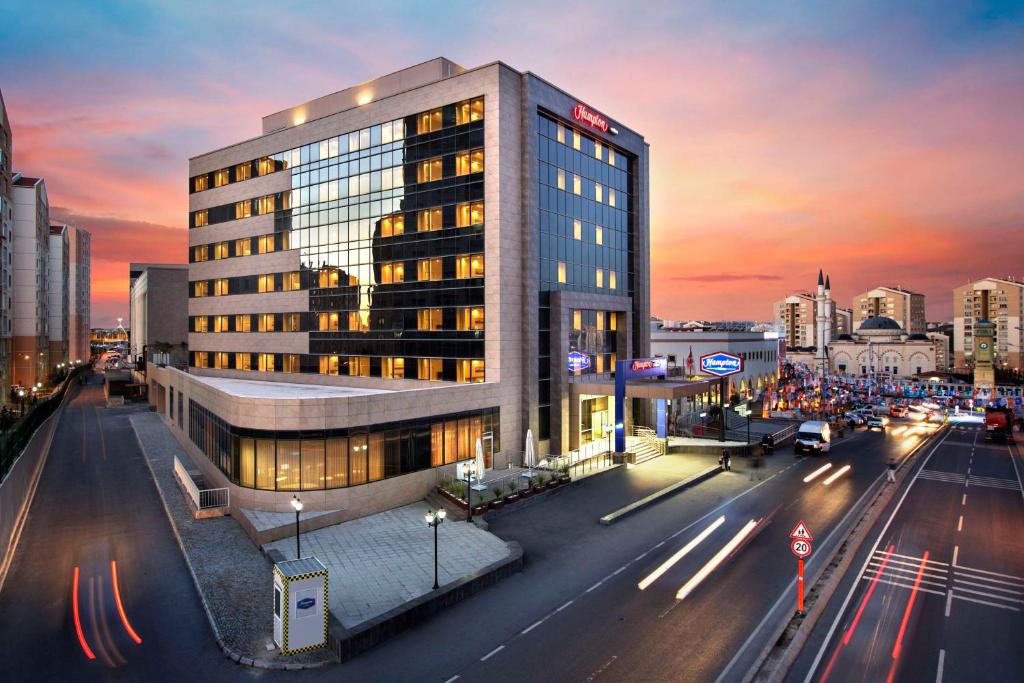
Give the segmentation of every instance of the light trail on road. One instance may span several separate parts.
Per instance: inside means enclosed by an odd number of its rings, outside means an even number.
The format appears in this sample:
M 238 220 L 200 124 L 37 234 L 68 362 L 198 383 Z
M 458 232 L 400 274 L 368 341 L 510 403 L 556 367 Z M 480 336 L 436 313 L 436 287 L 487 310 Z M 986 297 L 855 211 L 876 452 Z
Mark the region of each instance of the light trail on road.
M 827 486 L 832 483 L 851 469 L 851 465 L 845 465 L 839 469 L 822 482 Z
M 644 590 L 660 577 L 704 540 L 713 532 L 725 522 L 725 517 L 721 516 L 710 525 L 696 537 L 684 546 L 650 574 L 638 583 L 638 589 Z
M 827 471 L 833 467 L 833 463 L 827 463 L 820 467 L 802 479 L 805 484 L 810 482 L 823 473 Z
M 79 603 L 79 567 L 75 565 L 73 573 L 73 615 L 76 634 L 83 650 L 88 659 L 96 659 L 95 655 L 88 644 L 85 637 L 81 623 Z
M 142 639 L 132 627 L 128 619 L 122 602 L 117 575 L 117 570 L 116 561 L 112 560 L 111 565 L 112 583 L 116 606 L 123 624 L 128 634 L 136 644 L 142 644 Z
M 699 586 L 701 582 L 717 568 L 721 563 L 757 526 L 759 520 L 750 520 L 719 552 L 686 583 L 679 590 L 676 595 L 676 600 L 683 600 Z

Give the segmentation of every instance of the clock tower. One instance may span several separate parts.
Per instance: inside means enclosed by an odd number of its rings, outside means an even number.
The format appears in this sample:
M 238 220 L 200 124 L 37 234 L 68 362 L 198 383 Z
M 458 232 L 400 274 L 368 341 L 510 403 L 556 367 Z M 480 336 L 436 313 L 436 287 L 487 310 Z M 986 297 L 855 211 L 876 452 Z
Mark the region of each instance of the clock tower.
M 987 320 L 978 320 L 974 326 L 974 388 L 976 398 L 980 398 L 983 392 L 989 397 L 993 395 L 995 387 L 994 352 L 995 334 L 995 324 Z

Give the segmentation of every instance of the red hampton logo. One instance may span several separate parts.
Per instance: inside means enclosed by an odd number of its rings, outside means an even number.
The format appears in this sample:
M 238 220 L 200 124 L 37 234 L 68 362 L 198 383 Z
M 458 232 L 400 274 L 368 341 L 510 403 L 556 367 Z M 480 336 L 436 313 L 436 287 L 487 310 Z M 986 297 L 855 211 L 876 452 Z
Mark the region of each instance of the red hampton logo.
M 646 359 L 642 360 L 634 360 L 631 367 L 632 371 L 641 371 L 645 370 L 654 369 L 656 365 L 654 360 L 650 359 Z
M 585 104 L 576 104 L 573 110 L 573 115 L 576 120 L 586 123 L 591 126 L 604 132 L 609 131 L 609 123 L 603 116 L 591 110 Z

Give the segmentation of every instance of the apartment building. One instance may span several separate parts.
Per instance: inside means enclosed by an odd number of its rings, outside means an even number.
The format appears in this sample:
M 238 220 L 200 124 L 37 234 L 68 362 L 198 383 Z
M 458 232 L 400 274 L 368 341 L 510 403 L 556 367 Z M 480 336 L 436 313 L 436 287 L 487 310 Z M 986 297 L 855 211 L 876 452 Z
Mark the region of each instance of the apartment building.
M 12 383 L 28 386 L 44 381 L 49 369 L 48 319 L 49 207 L 44 180 L 15 173 L 12 179 L 14 206 L 12 257 L 13 262 L 12 323 L 13 342 Z
M 168 360 L 175 365 L 184 365 L 188 363 L 188 341 L 189 327 L 188 304 L 188 264 L 143 264 L 131 263 L 130 268 L 130 344 L 132 358 L 152 359 L 154 350 L 168 354 Z
M 1024 368 L 1024 331 L 1022 327 L 1022 313 L 1024 309 L 1024 280 L 1011 277 L 1002 278 L 986 277 L 953 289 L 953 361 L 956 369 L 963 370 L 971 367 L 974 353 L 974 327 L 980 321 L 987 320 L 994 324 L 993 359 L 995 368 L 1017 370 Z
M 872 317 L 883 316 L 894 319 L 907 334 L 924 334 L 928 331 L 925 315 L 925 295 L 897 286 L 882 286 L 854 296 L 852 300 L 853 330 L 856 331 L 864 321 Z
M 73 363 L 77 361 L 86 362 L 90 357 L 91 299 L 91 234 L 84 229 L 68 226 L 66 230 L 68 235 L 68 289 L 68 359 Z
M 12 133 L 2 93 L 0 90 L 0 405 L 8 398 L 11 384 L 13 281 L 11 244 L 13 236 L 14 212 L 14 202 L 12 180 Z
M 49 233 L 47 285 L 47 296 L 48 302 L 47 313 L 48 321 L 47 330 L 48 356 L 50 368 L 68 362 L 70 294 L 69 279 L 69 228 L 65 225 L 51 225 Z
M 496 62 L 471 69 L 440 58 L 263 117 L 263 135 L 189 160 L 189 373 L 163 367 L 150 372 L 150 393 L 211 481 L 231 486 L 233 505 L 286 510 L 295 491 L 315 491 L 310 504 L 356 516 L 421 498 L 442 471 L 451 475 L 481 444 L 487 469 L 521 462 L 528 428 L 539 453 L 562 453 L 592 436 L 595 419 L 608 426 L 615 407 L 592 399 L 619 360 L 649 354 L 648 146 L 642 135 L 536 75 Z M 626 398 L 637 415 L 649 409 L 645 400 Z

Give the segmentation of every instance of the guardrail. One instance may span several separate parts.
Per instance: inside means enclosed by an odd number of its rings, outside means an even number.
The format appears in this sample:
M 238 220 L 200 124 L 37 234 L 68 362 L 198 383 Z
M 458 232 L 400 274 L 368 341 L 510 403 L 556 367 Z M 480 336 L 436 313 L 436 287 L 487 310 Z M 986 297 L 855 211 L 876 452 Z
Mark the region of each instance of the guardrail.
M 774 439 L 774 443 L 777 445 L 781 445 L 786 440 L 794 437 L 799 427 L 799 424 L 795 423 L 785 427 L 772 435 Z
M 664 455 L 667 449 L 666 440 L 658 437 L 657 433 L 654 429 L 647 427 L 634 425 L 631 430 L 633 436 L 641 439 L 643 443 L 655 450 L 660 455 Z
M 175 475 L 190 497 L 197 510 L 230 507 L 229 488 L 199 489 L 188 472 L 175 455 L 174 462 L 174 471 Z

